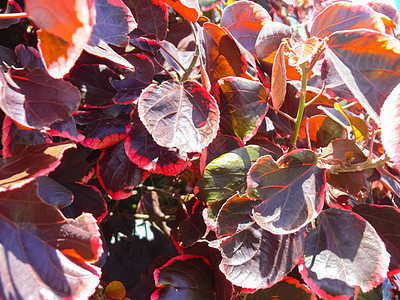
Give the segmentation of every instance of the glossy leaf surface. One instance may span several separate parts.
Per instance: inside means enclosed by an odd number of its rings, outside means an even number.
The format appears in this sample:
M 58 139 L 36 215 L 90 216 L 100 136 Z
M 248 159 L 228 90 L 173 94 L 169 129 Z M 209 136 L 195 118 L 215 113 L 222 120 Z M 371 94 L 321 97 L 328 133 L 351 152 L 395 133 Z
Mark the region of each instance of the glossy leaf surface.
M 303 279 L 315 294 L 323 298 L 333 299 L 336 296 L 341 295 L 349 297 L 355 293 L 356 287 L 360 287 L 363 292 L 367 292 L 382 282 L 386 276 L 389 264 L 390 256 L 387 252 L 384 244 L 373 227 L 358 215 L 345 210 L 331 208 L 323 211 L 317 219 L 318 227 L 314 230 L 307 234 L 304 253 L 304 262 L 299 268 Z
M 157 144 L 164 147 L 172 148 L 176 148 L 184 152 L 201 152 L 205 147 L 209 145 L 216 135 L 219 127 L 219 111 L 215 99 L 197 83 L 193 81 L 187 81 L 181 85 L 181 84 L 175 81 L 167 81 L 158 86 L 152 85 L 145 89 L 140 96 L 138 104 L 138 110 L 139 116 L 146 128 L 152 136 Z

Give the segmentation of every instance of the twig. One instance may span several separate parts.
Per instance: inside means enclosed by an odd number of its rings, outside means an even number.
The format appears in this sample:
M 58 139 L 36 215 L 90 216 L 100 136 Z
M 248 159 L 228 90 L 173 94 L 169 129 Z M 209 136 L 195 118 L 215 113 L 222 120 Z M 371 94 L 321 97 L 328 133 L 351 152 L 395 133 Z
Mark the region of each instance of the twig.
M 276 112 L 282 115 L 294 123 L 297 121 L 294 118 L 287 114 L 283 112 L 278 109 L 275 108 L 271 105 L 269 105 L 269 109 L 271 109 Z
M 19 13 L 4 14 L 0 14 L 0 19 L 12 19 L 23 18 L 27 18 L 28 16 L 28 14 L 24 12 Z
M 324 91 L 326 87 L 326 84 L 324 83 L 321 89 L 317 95 L 312 99 L 306 103 L 305 104 L 306 108 L 309 104 L 310 105 L 314 102 L 321 96 Z

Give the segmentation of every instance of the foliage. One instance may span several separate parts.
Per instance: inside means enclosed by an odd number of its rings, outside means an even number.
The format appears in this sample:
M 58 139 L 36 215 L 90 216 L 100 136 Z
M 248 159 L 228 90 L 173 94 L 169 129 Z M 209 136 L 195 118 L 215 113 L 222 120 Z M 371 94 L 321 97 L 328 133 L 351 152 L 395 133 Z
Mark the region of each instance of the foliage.
M 224 3 L 218 0 L 60 0 L 1 1 L 0 26 L 0 101 L 2 129 L 0 168 L 0 299 L 40 298 L 147 299 L 341 299 L 398 296 L 400 292 L 397 274 L 400 270 L 400 133 L 400 43 L 396 28 L 400 13 L 390 4 L 372 1 L 362 5 L 356 1 L 231 1 Z

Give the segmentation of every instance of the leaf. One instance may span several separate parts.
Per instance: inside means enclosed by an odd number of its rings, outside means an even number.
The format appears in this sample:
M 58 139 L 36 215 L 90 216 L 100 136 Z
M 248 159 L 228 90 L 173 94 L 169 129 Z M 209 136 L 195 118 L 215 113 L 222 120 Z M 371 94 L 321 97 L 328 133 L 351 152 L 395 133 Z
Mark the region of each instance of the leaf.
M 198 0 L 201 11 L 207 11 L 211 10 L 215 7 L 223 2 L 222 0 Z
M 116 94 L 116 90 L 111 86 L 110 79 L 119 79 L 119 76 L 105 65 L 100 64 L 96 65 L 80 65 L 73 68 L 71 70 L 67 76 L 66 79 L 80 90 L 82 94 L 82 101 L 81 105 L 84 107 L 106 107 L 111 105 L 113 96 Z
M 138 167 L 138 166 L 130 161 L 125 151 L 125 142 L 121 142 L 105 149 L 100 156 L 97 168 L 97 177 L 101 185 L 108 194 L 115 200 L 125 199 L 132 195 L 132 189 L 142 183 L 149 174 Z
M 249 1 L 237 1 L 229 5 L 224 9 L 220 24 L 221 27 L 225 27 L 239 43 L 241 43 L 250 53 L 255 54 L 255 45 L 258 34 L 264 25 L 272 20 L 272 19 L 268 12 L 259 4 Z
M 132 31 L 129 35 L 132 39 L 138 38 L 144 36 L 154 36 L 156 40 L 161 41 L 165 39 L 167 33 L 168 23 L 168 10 L 166 5 L 163 1 L 157 0 L 125 0 L 126 5 L 129 7 L 138 25 L 136 29 Z
M 7 14 L 18 13 L 22 12 L 22 10 L 19 4 L 13 0 L 8 0 L 7 3 L 6 7 L 2 9 L 2 14 Z M 14 24 L 16 24 L 20 22 L 20 18 L 13 18 L 9 19 L 1 19 L 0 24 L 0 29 L 8 28 L 9 27 Z
M 198 0 L 165 0 L 163 1 L 167 4 L 186 19 L 187 21 L 192 22 L 196 22 L 198 19 L 201 13 L 199 5 Z
M 71 204 L 73 200 L 73 193 L 68 189 L 53 179 L 49 177 L 45 176 L 40 176 L 36 178 L 35 182 L 37 185 L 38 191 L 38 195 L 42 200 L 55 206 L 60 209 Z
M 263 230 L 253 222 L 252 226 L 247 227 L 239 232 L 220 241 L 218 248 L 221 252 L 222 258 L 220 269 L 231 282 L 235 285 L 251 289 L 258 289 L 267 288 L 273 285 L 279 281 L 294 268 L 303 251 L 304 239 L 304 233 L 301 231 L 293 234 L 283 235 L 275 235 L 267 231 Z
M 282 105 L 285 99 L 286 91 L 286 71 L 284 51 L 284 45 L 281 43 L 276 53 L 272 69 L 271 84 L 271 93 L 272 103 L 274 108 L 279 109 Z
M 93 46 L 98 45 L 101 40 L 119 47 L 124 47 L 128 45 L 129 40 L 128 33 L 135 29 L 137 26 L 136 22 L 131 12 L 122 0 L 95 0 L 96 14 L 96 23 L 93 29 L 89 44 Z
M 400 134 L 399 136 L 400 124 L 398 120 L 400 113 L 400 84 L 397 84 L 384 103 L 381 110 L 380 117 L 382 125 L 382 133 L 381 137 L 382 139 L 382 143 L 384 147 L 386 152 L 393 162 L 396 168 L 400 170 Z
M 53 137 L 57 136 L 58 137 L 62 137 L 77 142 L 82 142 L 85 138 L 85 136 L 79 133 L 74 119 L 73 117 L 70 117 L 66 119 L 66 120 L 53 123 L 50 125 L 50 129 L 46 131 L 47 134 Z
M 238 77 L 226 77 L 218 81 L 218 96 L 220 100 L 220 104 L 219 106 L 221 115 L 220 128 L 221 132 L 227 134 L 234 134 L 245 143 L 251 139 L 255 134 L 260 126 L 264 118 L 268 108 L 267 100 L 268 96 L 268 91 L 261 83 L 254 81 Z
M 201 156 L 206 155 L 205 167 L 207 165 L 214 159 L 226 153 L 238 148 L 242 146 L 243 147 L 244 145 L 240 140 L 236 138 L 229 135 L 219 134 L 218 133 L 216 137 L 209 146 L 204 150 L 203 151 Z
M 399 228 L 400 220 L 400 211 L 397 207 L 374 205 L 361 204 L 353 207 L 353 211 L 368 221 L 374 228 L 387 247 L 386 248 L 390 255 L 390 260 L 388 276 L 398 273 L 400 266 L 400 249 L 398 233 L 400 232 Z
M 96 261 L 103 252 L 99 230 L 93 217 L 89 214 L 85 214 L 74 220 L 68 220 L 64 218 L 58 209 L 54 206 L 43 201 L 37 196 L 35 185 L 31 183 L 21 188 L 11 191 L 0 193 L 0 205 L 2 213 L 0 220 L 0 248 L 1 256 L 7 259 L 7 263 L 1 266 L 2 279 L 0 283 L 0 297 L 15 298 L 39 298 L 48 297 L 56 299 L 67 297 L 87 298 L 92 294 L 99 283 L 100 269 L 88 263 Z M 21 277 L 27 279 L 21 281 Z
M 219 112 L 217 104 L 214 98 L 197 83 L 193 81 L 187 81 L 182 84 L 172 80 L 165 81 L 160 85 L 151 85 L 144 90 L 138 100 L 138 113 L 141 120 L 154 139 L 155 142 L 161 146 L 169 148 L 176 148 L 184 152 L 200 152 L 209 145 L 216 135 L 219 127 Z
M 15 47 L 15 52 L 22 67 L 29 69 L 40 68 L 45 69 L 38 50 L 34 48 L 29 46 L 26 48 L 24 44 L 20 44 Z
M 301 284 L 297 279 L 287 276 L 286 275 L 283 279 L 271 287 L 266 289 L 259 290 L 251 294 L 246 294 L 246 300 L 256 300 L 275 299 L 290 300 L 288 299 L 305 300 L 316 300 L 315 296 L 305 284 Z
M 38 47 L 46 68 L 51 76 L 57 78 L 62 78 L 72 67 L 82 52 L 85 45 L 89 42 L 92 31 L 96 21 L 96 15 L 95 0 L 54 1 L 48 0 L 33 0 L 25 3 L 25 10 L 28 15 L 39 28 L 38 35 L 39 38 Z
M 107 286 L 105 290 L 105 294 L 107 298 L 108 297 L 112 299 L 124 299 L 126 294 L 126 290 L 123 284 L 119 281 L 111 281 Z
M 191 299 L 196 300 L 213 299 L 213 283 L 211 280 L 213 276 L 209 262 L 203 257 L 191 255 L 181 255 L 171 259 L 160 268 L 156 269 L 154 272 L 154 280 L 156 285 L 159 289 L 151 295 L 151 300 L 162 299 Z
M 322 64 L 321 71 L 321 78 L 326 85 L 326 90 L 331 97 L 336 97 L 334 96 L 340 97 L 347 100 L 356 101 L 353 94 L 350 91 L 346 85 L 333 64 L 330 60 L 324 60 Z
M 130 116 L 122 114 L 117 117 L 112 116 L 100 111 L 79 111 L 74 117 L 76 123 L 84 128 L 81 131 L 85 138 L 81 143 L 86 147 L 94 149 L 103 149 L 118 143 L 125 139 L 131 129 Z
M 400 41 L 393 37 L 376 31 L 366 30 L 339 31 L 331 35 L 327 43 L 326 56 L 332 63 L 347 86 L 356 98 L 378 124 L 380 124 L 379 114 L 384 101 L 400 80 Z
M 20 124 L 26 127 L 38 129 L 45 129 L 55 122 L 65 120 L 71 116 L 73 112 L 78 109 L 80 101 L 80 93 L 74 86 L 62 80 L 53 78 L 48 75 L 45 70 L 37 68 L 33 70 L 12 68 L 6 73 L 0 71 L 0 107 L 7 115 Z
M 349 296 L 354 295 L 356 287 L 360 287 L 363 292 L 367 292 L 375 287 L 385 279 L 390 257 L 385 248 L 384 244 L 373 227 L 358 215 L 345 210 L 332 208 L 322 211 L 317 220 L 318 227 L 307 234 L 304 252 L 304 260 L 299 267 L 302 278 L 317 296 L 327 299 L 332 299 L 337 295 Z
M 144 55 L 140 54 L 129 54 L 124 57 L 128 60 L 132 62 L 135 67 L 135 72 L 127 70 L 125 74 L 123 80 L 113 80 L 111 83 L 112 87 L 117 90 L 117 92 L 112 99 L 114 103 L 119 104 L 126 104 L 130 103 L 134 101 L 139 97 L 142 90 L 151 84 L 153 80 L 154 76 L 154 65 L 150 58 Z
M 296 232 L 318 216 L 322 209 L 324 203 L 323 198 L 325 188 L 324 171 L 316 166 L 318 158 L 316 154 L 312 151 L 303 149 L 293 151 L 283 156 L 276 162 L 269 156 L 260 157 L 257 161 L 250 169 L 248 173 L 247 182 L 248 188 L 246 193 L 251 193 L 255 188 L 262 203 L 253 208 L 253 217 L 256 223 L 264 229 L 274 234 L 286 234 Z
M 125 151 L 131 161 L 139 166 L 139 168 L 152 172 L 166 175 L 175 176 L 184 170 L 191 162 L 186 161 L 181 158 L 176 150 L 159 146 L 154 140 L 142 124 L 134 124 L 128 136 L 125 140 Z
M 385 33 L 385 26 L 381 15 L 375 12 L 373 9 L 366 5 L 346 2 L 339 2 L 328 6 L 321 12 L 317 16 L 312 23 L 310 32 L 311 36 L 322 38 L 326 37 L 335 32 L 343 30 L 360 29 L 362 28 L 367 29 L 376 30 L 382 33 Z M 331 17 L 335 15 L 335 19 Z
M 43 144 L 25 147 L 20 147 L 10 157 L 1 159 L 0 162 L 0 192 L 16 189 L 32 181 L 39 176 L 44 176 L 48 174 L 52 171 L 59 165 L 64 152 L 67 149 L 76 147 L 74 143 L 70 143 L 62 142 L 64 143 Z
M 288 62 L 290 66 L 300 66 L 305 62 L 310 61 L 308 60 L 312 59 L 319 49 L 320 45 L 320 41 L 317 37 L 312 37 L 308 39 L 303 43 L 303 42 L 296 43 L 293 47 L 294 51 L 289 53 L 289 62 Z
M 245 147 L 239 148 L 223 155 L 215 159 L 210 163 L 207 166 L 202 177 L 198 181 L 195 188 L 195 192 L 198 199 L 204 203 L 207 203 L 207 211 L 208 217 L 212 219 L 216 218 L 221 207 L 225 202 L 229 198 L 237 193 L 244 194 L 246 190 L 246 175 L 252 164 L 261 156 L 268 154 L 268 151 L 258 146 L 250 145 Z
M 254 79 L 246 73 L 248 65 L 247 59 L 243 56 L 240 48 L 228 30 L 220 27 L 211 23 L 205 23 L 203 26 L 202 34 L 200 34 L 200 51 L 202 62 L 205 66 L 205 70 L 207 73 L 212 87 L 215 87 L 219 79 L 230 76 L 242 77 L 249 80 Z

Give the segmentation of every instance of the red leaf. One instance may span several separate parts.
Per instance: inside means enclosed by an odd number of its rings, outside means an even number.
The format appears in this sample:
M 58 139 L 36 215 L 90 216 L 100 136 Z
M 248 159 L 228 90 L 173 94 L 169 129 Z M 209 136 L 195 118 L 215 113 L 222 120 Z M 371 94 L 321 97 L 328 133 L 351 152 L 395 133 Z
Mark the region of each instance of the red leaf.
M 259 4 L 249 1 L 237 1 L 229 5 L 224 9 L 220 25 L 221 27 L 225 27 L 250 53 L 255 54 L 255 45 L 258 34 L 264 25 L 272 20 L 268 12 Z
M 94 0 L 50 1 L 52 0 L 33 0 L 25 2 L 25 10 L 29 16 L 41 30 L 38 31 L 39 42 L 38 45 L 42 58 L 50 75 L 56 78 L 62 78 L 71 68 L 80 55 L 84 47 L 89 41 L 92 30 L 95 24 L 96 12 Z
M 78 89 L 63 80 L 53 78 L 48 75 L 45 70 L 37 68 L 32 70 L 11 68 L 7 73 L 0 72 L 0 107 L 7 115 L 20 124 L 26 127 L 38 129 L 43 129 L 47 128 L 54 122 L 68 119 L 79 106 L 81 97 Z
M 278 109 L 282 106 L 285 99 L 286 93 L 286 68 L 284 52 L 284 46 L 282 42 L 277 51 L 275 56 L 272 70 L 271 83 L 271 93 L 272 103 L 274 108 Z
M 182 84 L 172 80 L 163 82 L 161 85 L 151 85 L 143 91 L 138 101 L 138 113 L 141 120 L 154 139 L 155 142 L 161 146 L 169 148 L 176 148 L 184 152 L 200 152 L 209 145 L 216 135 L 219 127 L 219 111 L 215 99 L 196 82 L 192 81 L 187 81 Z
M 355 294 L 356 287 L 360 287 L 366 293 L 384 281 L 388 269 L 390 256 L 387 252 L 384 244 L 372 226 L 356 214 L 345 210 L 331 208 L 322 212 L 317 220 L 318 228 L 307 234 L 304 252 L 304 260 L 299 268 L 303 279 L 315 294 L 324 299 L 335 299 L 340 294 L 344 300 Z
M 201 12 L 199 7 L 198 0 L 163 0 L 163 1 L 175 10 L 181 15 L 188 21 L 191 22 L 195 22 L 197 21 L 199 17 Z
M 0 192 L 18 188 L 32 181 L 39 176 L 43 176 L 48 174 L 56 168 L 60 163 L 64 150 L 77 147 L 74 143 L 64 143 L 44 144 L 18 148 L 11 157 L 0 159 Z

